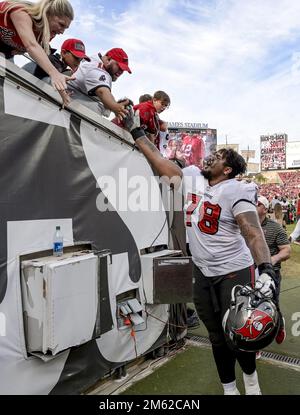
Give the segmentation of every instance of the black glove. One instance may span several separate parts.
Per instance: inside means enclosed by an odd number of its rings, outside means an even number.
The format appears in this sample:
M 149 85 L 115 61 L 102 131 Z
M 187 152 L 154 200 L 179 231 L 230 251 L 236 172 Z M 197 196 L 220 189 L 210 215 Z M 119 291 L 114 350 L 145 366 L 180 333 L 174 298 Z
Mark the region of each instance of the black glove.
M 144 130 L 140 125 L 140 119 L 139 110 L 134 111 L 132 106 L 126 109 L 128 109 L 128 113 L 124 119 L 123 122 L 124 126 L 131 134 L 135 142 L 139 138 L 147 136 L 146 135 Z
M 120 99 L 116 102 L 121 103 L 128 101 L 128 102 L 125 107 L 126 109 L 128 105 L 129 106 L 132 106 L 132 108 L 134 104 L 132 100 L 128 98 L 122 98 Z

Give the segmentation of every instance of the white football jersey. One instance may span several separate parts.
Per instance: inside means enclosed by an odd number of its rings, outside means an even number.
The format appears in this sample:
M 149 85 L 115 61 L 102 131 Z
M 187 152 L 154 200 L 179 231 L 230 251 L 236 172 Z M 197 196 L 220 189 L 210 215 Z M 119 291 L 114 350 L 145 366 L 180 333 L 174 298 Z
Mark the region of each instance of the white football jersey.
M 111 92 L 112 84 L 112 79 L 110 74 L 101 66 L 99 68 L 99 64 L 102 63 L 98 57 L 92 57 L 90 62 L 84 60 L 80 63 L 79 67 L 75 73 L 76 79 L 68 82 L 68 84 L 73 92 L 72 97 L 76 99 L 81 97 L 76 95 L 78 90 L 87 96 L 94 96 L 98 102 L 96 103 L 90 99 L 86 101 L 92 105 L 86 105 L 93 108 L 94 110 L 97 106 L 99 112 L 104 116 L 109 117 L 110 113 L 110 110 L 104 107 L 104 105 L 100 100 L 95 94 L 94 91 L 99 87 L 107 87 Z
M 205 276 L 212 276 L 224 275 L 247 267 L 253 264 L 253 259 L 235 219 L 238 214 L 248 211 L 256 211 L 257 187 L 254 183 L 247 183 L 233 179 L 223 181 L 211 187 L 208 180 L 203 177 L 198 167 L 191 166 L 183 169 L 183 187 L 185 202 L 185 220 L 190 249 L 194 262 L 201 270 Z

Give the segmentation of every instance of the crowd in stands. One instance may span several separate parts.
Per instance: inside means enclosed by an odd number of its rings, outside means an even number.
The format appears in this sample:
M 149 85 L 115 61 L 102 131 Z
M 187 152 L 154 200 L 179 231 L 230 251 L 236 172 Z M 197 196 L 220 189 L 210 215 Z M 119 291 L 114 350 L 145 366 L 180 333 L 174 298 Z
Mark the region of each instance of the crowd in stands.
M 272 183 L 268 184 L 261 184 L 260 186 L 262 194 L 270 200 L 276 195 L 290 199 L 294 199 L 296 198 L 299 191 L 299 185 L 289 186 L 290 185 L 285 186 L 284 184 L 275 184 Z
M 282 172 L 278 173 L 281 180 L 283 184 L 263 184 L 259 185 L 259 190 L 260 194 L 266 197 L 270 203 L 270 213 L 274 213 L 274 208 L 277 202 L 281 204 L 285 223 L 290 224 L 295 222 L 297 218 L 297 201 L 299 200 L 300 188 L 300 171 L 296 171 L 292 172 Z
M 291 198 L 296 197 L 299 192 L 300 188 L 300 171 L 296 172 L 279 172 L 278 174 L 280 178 L 281 179 L 285 190 L 285 194 L 289 197 Z
M 273 199 L 275 195 L 276 196 L 284 197 L 284 198 L 292 200 L 296 198 L 300 190 L 300 171 L 295 171 L 291 172 L 279 172 L 278 174 L 280 179 L 282 183 L 278 184 L 271 183 L 265 184 L 260 184 L 261 192 L 264 196 L 268 198 L 269 201 Z

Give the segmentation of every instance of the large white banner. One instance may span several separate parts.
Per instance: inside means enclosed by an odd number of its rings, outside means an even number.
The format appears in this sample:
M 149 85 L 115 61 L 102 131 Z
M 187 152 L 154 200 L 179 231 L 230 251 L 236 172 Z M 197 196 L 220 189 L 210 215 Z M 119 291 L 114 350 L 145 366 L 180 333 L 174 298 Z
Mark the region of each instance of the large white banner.
M 296 141 L 298 142 L 287 142 L 286 145 L 286 168 L 300 168 L 300 141 Z

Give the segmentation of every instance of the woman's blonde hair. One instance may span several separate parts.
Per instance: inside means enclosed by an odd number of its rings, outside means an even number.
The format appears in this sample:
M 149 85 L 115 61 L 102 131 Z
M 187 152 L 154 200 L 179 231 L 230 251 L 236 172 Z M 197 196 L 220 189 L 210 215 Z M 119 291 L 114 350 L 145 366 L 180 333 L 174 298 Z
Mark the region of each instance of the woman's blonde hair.
M 280 203 L 276 203 L 274 207 L 274 216 L 277 222 L 281 222 L 282 224 L 283 218 L 283 214 L 282 207 Z
M 50 52 L 50 31 L 48 17 L 51 16 L 66 17 L 73 21 L 74 17 L 74 12 L 72 7 L 68 0 L 41 0 L 37 3 L 33 3 L 28 1 L 9 0 L 7 5 L 2 12 L 6 13 L 5 14 L 5 24 L 7 24 L 7 12 L 18 6 L 24 7 L 24 11 L 26 11 L 32 19 L 35 26 L 40 32 L 39 38 L 37 39 L 47 54 L 51 53 Z

